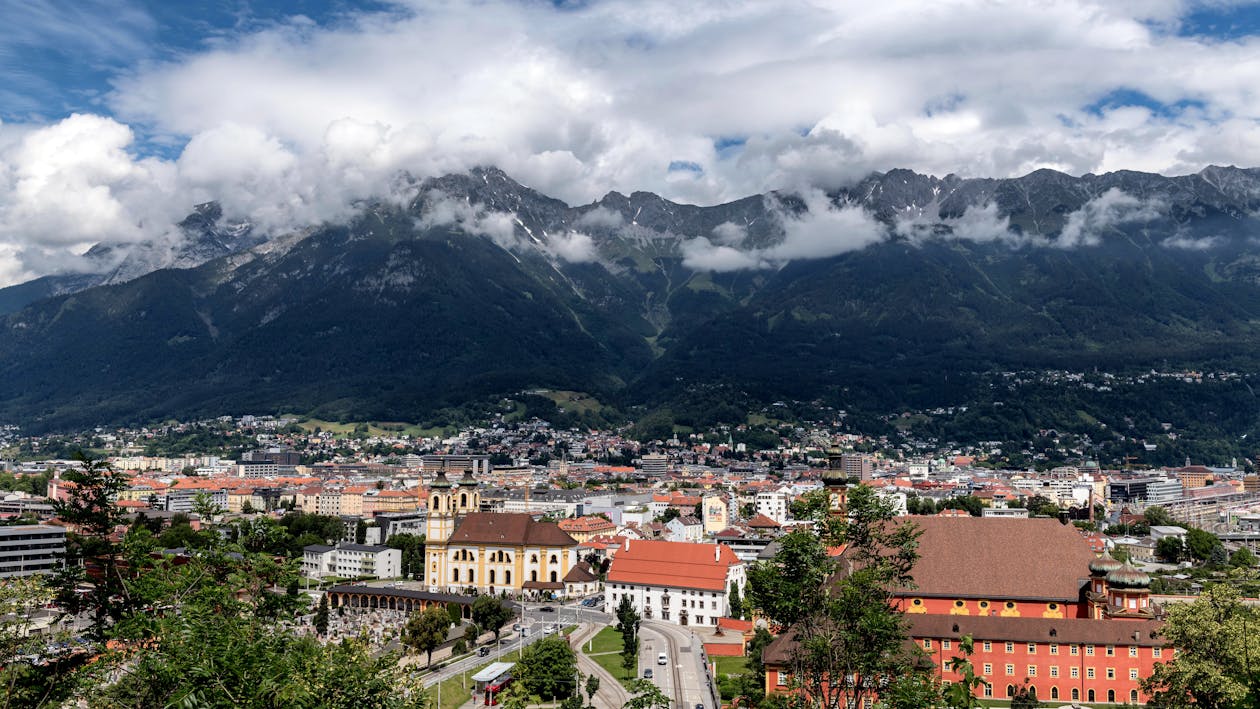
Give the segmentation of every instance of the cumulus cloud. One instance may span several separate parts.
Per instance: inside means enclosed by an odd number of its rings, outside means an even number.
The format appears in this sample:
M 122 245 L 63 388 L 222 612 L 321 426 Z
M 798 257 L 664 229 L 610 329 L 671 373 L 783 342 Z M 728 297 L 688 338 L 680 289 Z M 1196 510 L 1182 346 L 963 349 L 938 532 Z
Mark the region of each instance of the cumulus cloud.
M 682 14 L 667 0 L 608 0 L 577 4 L 396 0 L 387 12 L 348 13 L 325 27 L 303 19 L 249 27 L 168 60 L 145 62 L 115 76 L 98 115 L 0 126 L 0 246 L 1 272 L 30 271 L 29 264 L 10 262 L 29 248 L 71 251 L 98 239 L 132 239 L 164 233 L 195 202 L 219 198 L 228 214 L 279 227 L 342 216 L 354 201 L 386 191 L 399 170 L 432 176 L 492 163 L 540 191 L 582 204 L 610 190 L 650 190 L 679 201 L 711 204 L 773 189 L 835 188 L 876 170 L 904 167 L 927 173 L 1007 177 L 1046 167 L 1076 174 L 1125 169 L 1185 174 L 1211 164 L 1260 164 L 1260 106 L 1253 80 L 1260 71 L 1260 40 L 1252 35 L 1224 41 L 1179 31 L 1194 3 L 1090 0 L 986 2 L 780 3 L 697 0 Z M 807 234 L 788 239 L 766 262 L 866 243 L 875 238 L 860 213 L 822 212 L 826 234 L 847 233 L 852 241 Z M 1062 245 L 1086 243 L 1116 215 L 1099 206 L 1065 226 Z M 980 211 L 950 228 L 962 238 L 1007 238 Z M 731 265 L 734 234 L 712 234 L 689 247 Z M 574 225 L 585 229 L 614 228 L 610 211 L 606 222 Z
M 1191 251 L 1202 251 L 1214 248 L 1222 243 L 1223 239 L 1217 236 L 1212 236 L 1195 238 L 1184 234 L 1177 234 L 1160 242 L 1162 246 L 1169 248 Z
M 747 237 L 747 227 L 729 222 L 724 222 L 713 229 L 714 240 L 722 245 L 729 246 L 737 246 L 743 242 Z
M 593 228 L 615 229 L 624 225 L 624 219 L 620 213 L 606 208 L 602 206 L 598 206 L 582 215 L 577 221 L 578 226 Z
M 1051 243 L 1061 248 L 1070 248 L 1078 246 L 1091 246 L 1099 243 L 1100 235 L 1108 230 L 1127 224 L 1150 221 L 1159 217 L 1164 206 L 1156 200 L 1141 200 L 1115 187 L 1086 203 L 1079 209 L 1069 214 L 1065 224 L 1058 237 Z
M 915 242 L 930 238 L 958 239 L 980 243 L 999 241 L 1009 243 L 1016 246 L 1031 243 L 1029 238 L 1010 230 L 1010 217 L 999 215 L 997 205 L 992 202 L 969 206 L 960 217 L 932 218 L 926 215 L 918 215 L 897 219 L 894 223 L 894 233 Z
M 798 194 L 806 209 L 794 214 L 780 205 L 777 211 L 783 230 L 783 238 L 776 244 L 763 248 L 745 250 L 728 243 L 715 243 L 705 236 L 685 241 L 681 249 L 685 265 L 696 270 L 729 271 L 779 267 L 793 260 L 826 258 L 861 249 L 884 240 L 888 235 L 888 230 L 863 208 L 853 205 L 836 205 L 821 190 L 813 189 Z M 715 231 L 730 234 L 732 225 L 722 224 Z
M 589 235 L 575 231 L 570 231 L 565 233 L 549 236 L 548 250 L 561 259 L 573 263 L 588 263 L 597 259 L 597 251 L 594 241 Z
M 419 228 L 427 229 L 445 226 L 451 226 L 470 234 L 488 237 L 496 244 L 505 249 L 511 249 L 521 244 L 516 232 L 517 220 L 515 214 L 487 210 L 481 205 L 473 204 L 461 199 L 457 199 L 436 191 L 431 191 L 418 223 Z

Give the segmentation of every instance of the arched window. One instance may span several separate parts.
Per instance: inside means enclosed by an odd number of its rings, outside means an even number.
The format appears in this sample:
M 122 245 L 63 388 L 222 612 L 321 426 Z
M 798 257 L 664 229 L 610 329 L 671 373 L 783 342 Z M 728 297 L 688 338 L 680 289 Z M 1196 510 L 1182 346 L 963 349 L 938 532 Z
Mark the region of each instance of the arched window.
M 457 568 L 452 570 L 452 578 L 453 582 L 458 583 L 460 580 L 460 576 L 459 569 Z
M 469 568 L 468 575 L 468 583 L 471 584 L 475 583 L 475 570 Z
M 1088 689 L 1087 692 L 1087 701 L 1092 702 L 1096 702 L 1096 694 L 1094 689 Z
M 557 572 L 553 570 L 553 571 L 550 572 L 550 581 L 554 583 L 555 582 L 557 582 Z
M 1107 703 L 1115 703 L 1116 699 L 1116 694 L 1114 689 L 1109 689 L 1107 696 L 1108 696 Z
M 538 562 L 538 558 L 537 554 L 531 554 L 530 561 L 531 564 L 537 564 Z
M 1080 698 L 1080 693 L 1078 688 L 1073 688 L 1071 692 L 1071 699 L 1074 701 L 1078 701 Z
M 1138 703 L 1138 690 L 1132 689 L 1130 692 L 1130 702 L 1134 703 Z
M 509 570 L 505 572 L 505 579 L 504 583 L 509 585 L 512 583 L 511 576 L 511 571 Z
M 468 503 L 468 498 L 467 493 L 461 493 L 460 498 L 460 507 L 463 508 L 467 507 Z
M 1059 692 L 1057 687 L 1051 687 L 1050 696 L 1052 700 L 1057 700 L 1059 697 Z
M 537 571 L 533 569 L 530 573 L 531 578 L 531 582 L 536 582 L 537 580 Z
M 489 572 L 489 583 L 493 585 L 496 581 L 496 571 L 492 569 Z
M 558 560 L 557 556 L 558 555 L 552 554 L 550 558 L 550 564 L 557 564 Z
M 1008 684 L 1006 688 L 1006 697 L 1010 698 L 1014 696 L 1015 688 L 1013 684 Z

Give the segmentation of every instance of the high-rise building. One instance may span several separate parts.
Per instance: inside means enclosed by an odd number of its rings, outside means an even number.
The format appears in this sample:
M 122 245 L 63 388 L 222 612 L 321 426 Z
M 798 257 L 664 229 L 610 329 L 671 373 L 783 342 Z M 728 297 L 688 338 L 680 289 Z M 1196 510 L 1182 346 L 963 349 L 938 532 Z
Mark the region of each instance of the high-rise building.
M 43 573 L 51 573 L 62 567 L 66 549 L 66 528 L 50 525 L 20 525 L 18 526 L 0 527 L 0 578 L 28 576 Z

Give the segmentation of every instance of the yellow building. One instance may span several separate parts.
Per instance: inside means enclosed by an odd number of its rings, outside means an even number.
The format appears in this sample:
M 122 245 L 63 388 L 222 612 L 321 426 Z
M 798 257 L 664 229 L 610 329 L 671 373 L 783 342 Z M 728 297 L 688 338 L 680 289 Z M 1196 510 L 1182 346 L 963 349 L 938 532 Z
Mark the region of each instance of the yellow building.
M 427 508 L 425 580 L 430 590 L 436 592 L 462 593 L 471 587 L 483 593 L 533 594 L 563 596 L 569 588 L 582 588 L 593 580 L 578 558 L 578 542 L 553 523 L 536 521 L 529 513 L 479 513 L 480 494 L 470 470 L 457 483 L 451 483 L 441 471 L 431 486 Z

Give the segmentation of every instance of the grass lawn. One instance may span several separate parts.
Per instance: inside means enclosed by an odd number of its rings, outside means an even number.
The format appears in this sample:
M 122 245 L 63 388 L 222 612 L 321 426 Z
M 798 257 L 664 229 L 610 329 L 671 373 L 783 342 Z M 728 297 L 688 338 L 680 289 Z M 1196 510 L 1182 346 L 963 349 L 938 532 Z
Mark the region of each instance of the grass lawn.
M 621 655 L 618 653 L 592 656 L 591 659 L 608 671 L 613 676 L 619 680 L 623 685 L 629 688 L 629 682 L 636 678 L 637 670 L 637 658 L 635 668 L 627 678 L 626 672 L 621 665 Z
M 439 683 L 440 687 L 441 702 L 437 704 L 438 686 L 430 687 L 428 690 L 433 709 L 456 709 L 470 700 L 474 684 L 471 678 L 478 672 L 492 663 L 486 663 L 463 674 L 454 676 Z
M 747 669 L 747 658 L 742 656 L 737 657 L 733 656 L 710 657 L 716 665 L 716 674 L 734 675 L 744 673 Z
M 610 626 L 602 629 L 595 635 L 588 651 L 586 643 L 583 646 L 583 652 L 590 654 L 594 654 L 610 652 L 619 653 L 622 649 L 622 637 L 615 627 Z

